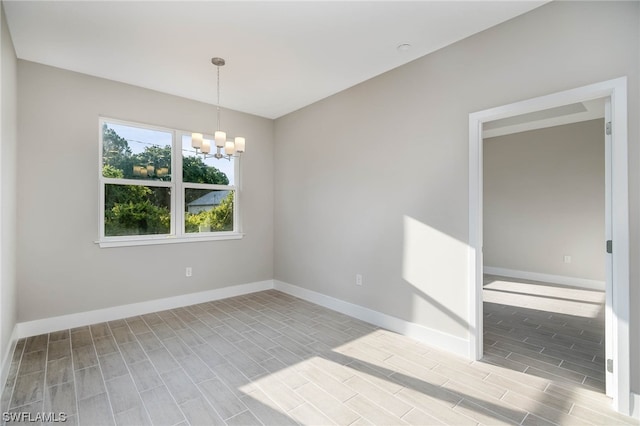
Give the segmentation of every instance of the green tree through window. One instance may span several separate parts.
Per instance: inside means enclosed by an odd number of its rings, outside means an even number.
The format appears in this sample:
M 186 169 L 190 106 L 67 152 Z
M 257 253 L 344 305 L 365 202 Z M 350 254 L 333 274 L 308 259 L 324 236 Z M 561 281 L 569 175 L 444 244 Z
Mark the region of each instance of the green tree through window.
M 169 234 L 171 230 L 172 176 L 172 144 L 156 142 L 150 137 L 140 141 L 128 140 L 117 133 L 107 122 L 102 125 L 102 175 L 104 179 L 104 236 L 108 237 L 161 234 Z M 216 187 L 209 189 L 196 189 L 185 188 L 183 194 L 185 233 L 234 231 L 234 191 Z M 229 185 L 229 179 L 226 174 L 215 167 L 205 163 L 199 155 L 181 155 L 183 174 L 181 181 L 190 184 Z M 204 205 L 199 201 L 208 197 L 217 201 Z M 166 182 L 166 184 L 154 184 L 149 181 Z M 130 142 L 137 144 L 133 150 Z M 123 180 L 130 180 L 127 184 Z

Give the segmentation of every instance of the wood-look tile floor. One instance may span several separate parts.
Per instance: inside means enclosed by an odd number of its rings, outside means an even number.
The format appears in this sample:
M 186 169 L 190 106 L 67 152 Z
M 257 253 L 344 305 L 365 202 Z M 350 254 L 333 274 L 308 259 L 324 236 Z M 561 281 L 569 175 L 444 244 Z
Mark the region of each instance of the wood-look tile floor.
M 635 424 L 632 420 L 611 410 L 605 397 L 582 386 L 527 374 L 484 362 L 471 362 L 371 325 L 273 290 L 23 339 L 18 343 L 2 398 L 2 407 L 16 413 L 64 412 L 68 418 L 66 424 L 95 425 L 260 425 L 327 424 L 350 425 L 442 424 L 455 425 L 502 424 Z
M 604 292 L 556 285 L 545 283 L 486 275 L 484 282 L 484 345 L 485 361 L 529 374 L 567 382 L 602 393 L 605 389 L 604 330 Z

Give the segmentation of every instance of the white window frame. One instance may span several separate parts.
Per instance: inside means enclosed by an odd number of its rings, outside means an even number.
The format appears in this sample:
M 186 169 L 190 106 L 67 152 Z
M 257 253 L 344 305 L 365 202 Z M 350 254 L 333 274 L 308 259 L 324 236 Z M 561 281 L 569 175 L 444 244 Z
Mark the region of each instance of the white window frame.
M 241 232 L 240 199 L 241 166 L 240 158 L 236 156 L 231 159 L 234 164 L 234 185 L 224 185 L 183 182 L 183 173 L 181 157 L 182 147 L 182 137 L 186 135 L 190 136 L 192 132 L 188 131 L 110 118 L 100 116 L 98 122 L 99 146 L 98 165 L 99 187 L 99 238 L 97 242 L 101 248 L 179 243 L 240 239 L 245 235 Z M 103 176 L 103 133 L 102 129 L 104 124 L 115 124 L 170 133 L 172 137 L 171 174 L 171 181 L 165 181 L 107 178 Z M 161 187 L 169 188 L 171 192 L 171 211 L 170 234 L 164 234 L 119 236 L 105 236 L 105 189 L 107 184 Z M 235 228 L 231 231 L 185 233 L 185 227 L 184 194 L 186 189 L 196 189 L 229 190 L 233 191 L 234 197 L 233 222 Z M 213 140 L 213 135 L 204 134 L 205 139 Z M 218 161 L 229 161 L 224 158 Z

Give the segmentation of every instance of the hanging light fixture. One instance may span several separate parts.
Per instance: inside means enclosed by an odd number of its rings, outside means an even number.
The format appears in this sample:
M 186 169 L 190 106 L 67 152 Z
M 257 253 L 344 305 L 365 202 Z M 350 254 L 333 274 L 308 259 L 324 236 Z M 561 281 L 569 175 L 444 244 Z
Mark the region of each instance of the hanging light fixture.
M 227 136 L 225 132 L 220 129 L 220 67 L 225 65 L 225 60 L 221 58 L 215 57 L 210 60 L 217 69 L 217 126 L 214 135 L 214 140 L 216 151 L 214 154 L 210 154 L 212 148 L 210 142 L 204 139 L 203 133 L 192 133 L 192 147 L 196 150 L 196 154 L 203 155 L 204 159 L 212 157 L 218 159 L 225 158 L 229 160 L 234 156 L 244 153 L 245 149 L 245 138 L 236 136 L 233 140 L 227 140 Z

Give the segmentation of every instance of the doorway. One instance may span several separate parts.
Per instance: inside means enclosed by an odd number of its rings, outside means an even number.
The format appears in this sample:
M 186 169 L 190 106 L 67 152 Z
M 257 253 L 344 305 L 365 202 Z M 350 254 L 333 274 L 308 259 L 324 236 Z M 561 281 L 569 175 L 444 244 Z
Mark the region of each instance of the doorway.
M 605 253 L 602 243 L 605 239 L 605 105 L 604 98 L 486 123 L 483 132 L 483 251 L 484 269 L 483 312 L 484 360 L 504 367 L 605 394 Z
M 627 139 L 626 78 L 624 77 L 473 113 L 469 117 L 469 146 L 470 150 L 469 167 L 469 245 L 470 249 L 469 282 L 469 357 L 475 360 L 481 359 L 483 355 L 483 233 L 483 151 L 482 132 L 484 123 L 556 108 L 600 98 L 607 99 L 609 106 L 606 111 L 605 122 L 609 123 L 606 145 L 606 160 L 609 164 L 605 188 L 608 206 L 606 239 L 610 241 L 606 245 L 608 250 L 605 311 L 606 320 L 605 335 L 607 350 L 607 389 L 613 400 L 614 409 L 629 416 L 630 402 L 629 318 L 629 239 L 628 216 Z

